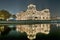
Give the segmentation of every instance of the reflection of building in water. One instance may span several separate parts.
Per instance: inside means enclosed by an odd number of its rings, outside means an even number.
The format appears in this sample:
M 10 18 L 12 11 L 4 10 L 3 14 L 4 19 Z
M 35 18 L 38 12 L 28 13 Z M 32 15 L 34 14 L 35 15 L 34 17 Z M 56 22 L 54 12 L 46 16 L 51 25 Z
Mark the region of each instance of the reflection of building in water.
M 56 24 L 57 28 L 58 26 L 59 28 L 60 24 Z M 60 19 L 60 17 L 56 17 L 56 19 Z
M 60 17 L 56 16 L 57 17 L 51 17 L 51 20 L 56 20 L 60 20 Z M 56 25 L 58 28 L 60 25 L 60 23 L 55 23 L 51 25 Z M 58 21 L 56 21 L 56 22 L 57 22 Z
M 29 6 L 28 4 L 28 8 L 27 11 L 23 11 L 19 13 L 16 14 L 16 18 L 17 16 L 16 20 L 50 20 L 50 14 L 49 9 L 45 9 L 41 11 L 37 11 L 36 8 L 36 6 L 32 4 L 30 4 Z M 18 27 L 16 29 L 17 31 L 26 32 L 28 36 L 29 39 L 34 39 L 36 35 L 38 32 L 48 34 L 50 30 L 50 24 L 34 24 L 32 25 L 19 25 L 15 26 Z

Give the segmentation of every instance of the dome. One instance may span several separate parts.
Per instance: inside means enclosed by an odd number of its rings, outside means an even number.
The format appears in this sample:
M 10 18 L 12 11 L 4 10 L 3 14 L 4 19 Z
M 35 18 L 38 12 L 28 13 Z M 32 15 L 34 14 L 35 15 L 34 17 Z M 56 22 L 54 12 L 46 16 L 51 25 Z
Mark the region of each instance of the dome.
M 36 8 L 36 5 L 32 4 L 28 5 L 28 8 Z

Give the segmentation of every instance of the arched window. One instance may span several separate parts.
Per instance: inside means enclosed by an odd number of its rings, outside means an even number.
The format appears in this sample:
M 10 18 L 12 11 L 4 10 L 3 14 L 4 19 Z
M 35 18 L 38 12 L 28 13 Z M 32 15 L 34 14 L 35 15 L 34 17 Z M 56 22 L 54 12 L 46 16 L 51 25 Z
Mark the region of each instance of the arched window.
M 48 30 L 45 30 L 45 32 L 48 32 Z
M 42 18 L 45 19 L 45 17 Z
M 39 17 L 34 17 L 37 18 Z
M 34 12 L 33 14 L 35 14 Z
M 48 17 L 45 18 L 48 19 Z
M 48 13 L 48 11 L 43 11 L 46 13 Z
M 41 19 L 41 17 L 38 18 Z

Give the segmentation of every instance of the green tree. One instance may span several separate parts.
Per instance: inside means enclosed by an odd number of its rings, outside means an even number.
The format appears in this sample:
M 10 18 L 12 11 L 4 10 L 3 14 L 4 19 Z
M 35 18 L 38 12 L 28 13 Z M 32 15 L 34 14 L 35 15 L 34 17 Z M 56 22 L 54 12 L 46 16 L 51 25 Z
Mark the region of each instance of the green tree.
M 6 20 L 7 19 L 12 15 L 7 11 L 5 10 L 1 10 L 0 13 L 0 19 Z
M 0 20 L 7 20 L 11 15 L 7 10 L 0 10 Z M 8 29 L 5 29 L 7 25 L 0 25 L 0 33 L 2 33 L 6 31 Z

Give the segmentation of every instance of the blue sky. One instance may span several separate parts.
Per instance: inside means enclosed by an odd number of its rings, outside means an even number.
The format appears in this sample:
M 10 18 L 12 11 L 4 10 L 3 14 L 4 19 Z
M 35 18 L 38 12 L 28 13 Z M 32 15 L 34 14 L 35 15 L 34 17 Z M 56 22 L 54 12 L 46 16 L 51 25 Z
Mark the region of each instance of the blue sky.
M 4 9 L 8 11 L 13 14 L 17 14 L 16 13 L 27 9 L 27 5 L 29 5 L 31 3 L 36 5 L 37 6 L 37 10 L 42 10 L 46 8 L 49 8 L 51 13 L 51 15 L 55 16 L 57 16 L 55 15 L 60 16 L 60 0 L 0 0 L 0 10 Z

